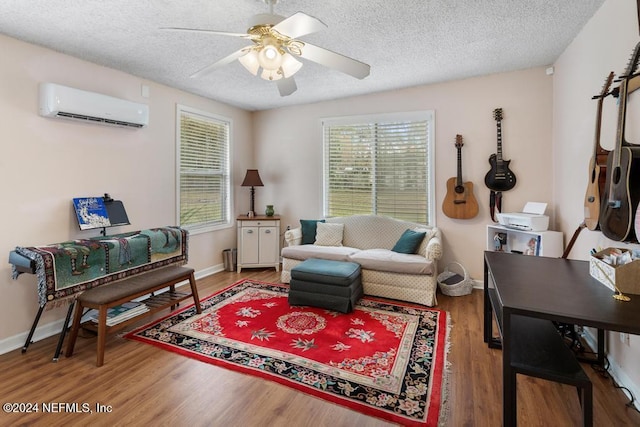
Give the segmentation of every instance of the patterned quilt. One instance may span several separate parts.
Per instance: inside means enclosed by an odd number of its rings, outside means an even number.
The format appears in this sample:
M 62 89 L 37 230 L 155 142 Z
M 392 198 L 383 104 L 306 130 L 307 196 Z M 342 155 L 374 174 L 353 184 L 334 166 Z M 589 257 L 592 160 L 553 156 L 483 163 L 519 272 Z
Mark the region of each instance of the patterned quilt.
M 180 227 L 168 227 L 148 229 L 114 235 L 83 239 L 36 247 L 16 247 L 16 252 L 36 262 L 36 272 L 38 279 L 39 305 L 43 306 L 49 302 L 68 298 L 79 292 L 157 268 L 169 265 L 183 265 L 188 261 L 188 232 Z M 13 266 L 14 280 L 20 274 Z

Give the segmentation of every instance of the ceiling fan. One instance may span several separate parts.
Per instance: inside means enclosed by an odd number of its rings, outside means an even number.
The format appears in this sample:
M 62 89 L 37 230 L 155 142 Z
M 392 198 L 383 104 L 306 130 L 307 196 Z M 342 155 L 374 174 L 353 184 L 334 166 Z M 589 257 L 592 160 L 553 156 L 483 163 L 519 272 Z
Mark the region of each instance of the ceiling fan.
M 248 71 L 256 76 L 262 67 L 261 76 L 264 80 L 275 81 L 281 96 L 287 96 L 298 90 L 293 75 L 304 65 L 296 57 L 303 58 L 361 79 L 367 77 L 370 72 L 370 66 L 364 63 L 337 53 L 302 41 L 296 38 L 328 27 L 318 19 L 299 11 L 287 18 L 273 13 L 273 7 L 279 0 L 263 0 L 270 5 L 270 14 L 257 14 L 250 19 L 248 33 L 234 33 L 204 29 L 169 27 L 161 28 L 167 30 L 198 32 L 243 38 L 250 40 L 255 44 L 243 48 L 196 72 L 191 77 L 201 77 L 237 59 Z

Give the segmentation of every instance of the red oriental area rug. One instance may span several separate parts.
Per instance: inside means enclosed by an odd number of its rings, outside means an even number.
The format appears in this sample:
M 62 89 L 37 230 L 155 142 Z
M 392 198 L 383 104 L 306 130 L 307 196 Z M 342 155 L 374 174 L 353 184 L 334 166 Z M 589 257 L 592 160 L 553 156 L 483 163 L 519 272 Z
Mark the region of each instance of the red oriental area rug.
M 209 363 L 275 381 L 304 392 L 367 414 L 405 425 L 422 426 L 437 426 L 445 418 L 444 399 L 446 395 L 446 359 L 448 347 L 448 315 L 445 311 L 369 297 L 363 298 L 351 313 L 345 314 L 319 308 L 290 306 L 287 300 L 288 286 L 248 280 L 243 280 L 203 300 L 203 313 L 198 315 L 191 306 L 129 333 L 127 337 Z

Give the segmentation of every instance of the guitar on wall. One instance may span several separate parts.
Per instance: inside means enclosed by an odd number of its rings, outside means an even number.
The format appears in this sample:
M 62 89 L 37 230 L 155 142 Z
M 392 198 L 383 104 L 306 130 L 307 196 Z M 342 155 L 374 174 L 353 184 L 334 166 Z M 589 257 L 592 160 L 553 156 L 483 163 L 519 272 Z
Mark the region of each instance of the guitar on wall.
M 475 217 L 478 213 L 479 208 L 473 192 L 473 182 L 463 182 L 462 175 L 462 155 L 463 139 L 461 135 L 456 135 L 456 139 L 455 146 L 457 150 L 457 176 L 449 178 L 447 182 L 447 192 L 442 207 L 444 214 L 451 218 L 460 219 L 469 219 Z
M 589 181 L 585 195 L 584 204 L 584 210 L 585 224 L 588 229 L 593 231 L 599 229 L 599 217 L 601 206 L 601 200 L 600 195 L 605 193 L 606 177 L 606 168 L 608 155 L 609 151 L 603 149 L 600 145 L 603 100 L 610 94 L 609 90 L 614 76 L 613 70 L 608 76 L 599 95 L 592 97 L 598 100 L 595 128 L 593 155 L 590 161 L 589 168 Z
M 636 241 L 635 232 L 632 228 L 636 214 L 636 209 L 640 200 L 640 146 L 631 146 L 625 139 L 625 126 L 628 83 L 637 69 L 640 56 L 640 41 L 636 46 L 626 69 L 622 75 L 618 93 L 619 103 L 616 142 L 614 149 L 608 154 L 605 191 L 602 198 L 599 222 L 601 230 L 606 237 L 615 241 Z
M 503 119 L 503 112 L 501 107 L 494 110 L 494 118 L 497 123 L 497 152 L 490 156 L 489 161 L 491 168 L 485 176 L 485 185 L 491 190 L 500 192 L 512 189 L 516 184 L 516 178 L 514 174 L 509 168 L 510 160 L 504 160 L 502 153 L 502 141 L 501 122 Z

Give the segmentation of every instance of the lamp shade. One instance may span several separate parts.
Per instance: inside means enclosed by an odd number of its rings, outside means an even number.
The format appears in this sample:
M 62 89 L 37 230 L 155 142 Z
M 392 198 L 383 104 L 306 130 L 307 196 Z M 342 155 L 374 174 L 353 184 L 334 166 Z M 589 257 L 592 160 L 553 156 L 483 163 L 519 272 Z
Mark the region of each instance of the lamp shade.
M 288 78 L 297 72 L 301 68 L 303 64 L 295 59 L 291 54 L 285 53 L 283 56 L 283 60 L 281 68 L 284 78 Z
M 241 185 L 242 186 L 252 186 L 250 187 L 259 186 L 264 186 L 263 182 L 262 182 L 257 169 L 247 169 L 245 177 Z
M 260 65 L 257 57 L 258 55 L 255 50 L 251 50 L 246 54 L 238 58 L 239 62 L 251 73 L 255 76 L 258 72 Z

